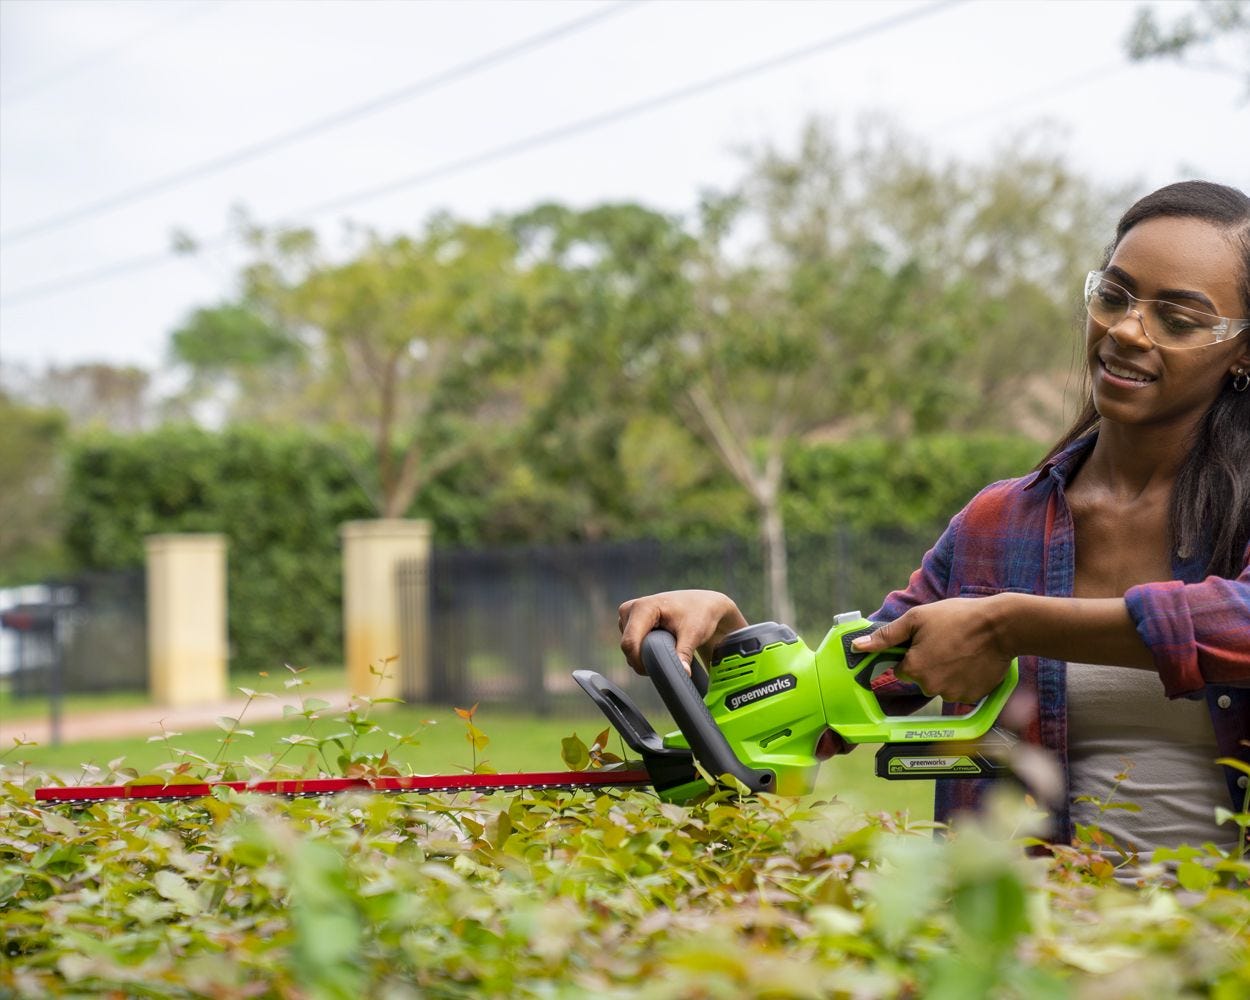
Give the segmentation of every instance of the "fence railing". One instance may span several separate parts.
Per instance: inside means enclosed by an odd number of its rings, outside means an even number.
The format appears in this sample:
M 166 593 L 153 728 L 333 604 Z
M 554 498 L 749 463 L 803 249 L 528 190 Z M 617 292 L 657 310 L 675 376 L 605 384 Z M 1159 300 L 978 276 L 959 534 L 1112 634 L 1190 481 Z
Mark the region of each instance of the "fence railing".
M 689 587 L 720 590 L 733 596 L 751 621 L 767 618 L 763 558 L 757 544 L 737 538 L 714 541 L 653 542 L 646 541 L 465 550 L 434 549 L 429 570 L 427 608 L 420 605 L 420 564 L 403 564 L 398 575 L 402 621 L 428 621 L 425 677 L 412 676 L 412 665 L 421 661 L 407 650 L 402 665 L 406 695 L 444 704 L 503 703 L 544 713 L 565 698 L 581 698 L 570 674 L 576 668 L 595 669 L 631 690 L 644 704 L 655 704 L 649 685 L 632 676 L 620 655 L 617 610 L 622 601 L 644 594 Z M 890 590 L 904 585 L 934 535 L 896 532 L 860 535 L 836 530 L 827 535 L 793 540 L 788 547 L 792 596 L 797 620 L 792 623 L 811 644 L 818 642 L 839 611 L 858 609 L 870 614 Z M 417 629 L 405 628 L 405 636 L 416 642 Z

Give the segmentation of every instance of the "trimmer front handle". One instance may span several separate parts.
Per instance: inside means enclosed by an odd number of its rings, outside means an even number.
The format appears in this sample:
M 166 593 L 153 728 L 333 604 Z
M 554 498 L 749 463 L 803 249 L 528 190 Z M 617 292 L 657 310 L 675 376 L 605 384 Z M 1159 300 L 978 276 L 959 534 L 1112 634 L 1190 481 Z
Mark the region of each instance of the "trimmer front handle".
M 754 792 L 773 792 L 776 787 L 776 776 L 772 770 L 752 768 L 741 761 L 712 717 L 704 700 L 677 654 L 674 637 L 665 630 L 654 630 L 644 637 L 641 647 L 641 657 L 645 670 L 688 743 L 697 761 L 714 777 L 730 774 Z

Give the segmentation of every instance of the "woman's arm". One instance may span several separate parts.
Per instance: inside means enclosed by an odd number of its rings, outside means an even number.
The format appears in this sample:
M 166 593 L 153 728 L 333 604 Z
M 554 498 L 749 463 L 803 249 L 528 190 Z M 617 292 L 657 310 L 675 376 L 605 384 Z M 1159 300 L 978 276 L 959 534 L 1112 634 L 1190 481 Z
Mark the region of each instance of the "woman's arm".
M 1144 584 L 1130 589 L 1124 597 L 1138 635 L 1149 648 L 1167 694 L 1172 698 L 1197 691 L 1207 684 L 1250 685 L 1250 549 L 1248 545 L 1242 571 L 1235 580 L 1211 576 L 1201 582 L 1188 584 L 1177 581 Z
M 969 704 L 977 702 L 1000 683 L 1013 656 L 1027 655 L 1153 669 L 1152 654 L 1138 635 L 1123 599 L 1087 599 L 1043 597 L 1013 593 L 1003 593 L 987 597 L 954 598 L 916 607 L 854 644 L 857 650 L 872 651 L 899 644 L 910 647 L 902 664 L 903 678 L 917 684 L 926 694 L 940 696 L 945 700 Z
M 855 641 L 856 649 L 871 651 L 898 644 L 910 646 L 902 667 L 904 678 L 917 683 L 926 693 L 961 703 L 974 703 L 999 684 L 1012 657 L 1023 655 L 1120 666 L 1157 671 L 1169 698 L 1196 692 L 1208 683 L 1250 684 L 1250 579 L 1245 571 L 1237 581 L 1213 577 L 1199 584 L 1170 582 L 1133 588 L 1125 598 L 1064 598 L 1005 593 L 979 598 L 955 598 L 912 608 L 871 635 Z

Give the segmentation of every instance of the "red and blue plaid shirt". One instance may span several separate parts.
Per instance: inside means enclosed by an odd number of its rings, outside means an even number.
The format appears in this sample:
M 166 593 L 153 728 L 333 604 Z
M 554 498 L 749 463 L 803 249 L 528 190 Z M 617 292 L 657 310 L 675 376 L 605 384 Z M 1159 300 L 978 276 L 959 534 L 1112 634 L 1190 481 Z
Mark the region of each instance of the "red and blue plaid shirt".
M 1063 490 L 1095 438 L 1090 436 L 1073 443 L 1034 475 L 992 484 L 980 492 L 951 522 L 903 590 L 892 592 L 872 618 L 891 621 L 913 606 L 954 597 L 980 596 L 1006 592 L 1065 597 L 1073 594 L 1075 571 L 1075 537 L 1073 519 Z M 1206 556 L 1174 564 L 1174 580 L 1132 587 L 1124 597 L 1140 637 L 1152 651 L 1166 697 L 1206 698 L 1221 755 L 1250 761 L 1250 551 L 1246 549 L 1246 564 L 1237 578 L 1203 577 Z M 1023 732 L 1024 738 L 1054 752 L 1068 781 L 1066 662 L 1036 657 L 1020 657 L 1020 685 L 1017 693 L 1031 698 L 1037 709 Z M 957 812 L 977 809 L 994 779 L 942 779 L 937 782 L 935 816 L 945 823 Z M 1234 768 L 1224 767 L 1233 809 L 1240 812 L 1245 801 L 1246 775 Z M 1056 818 L 1056 839 L 1070 842 L 1073 833 L 1066 796 Z M 879 696 L 914 696 L 915 689 L 894 681 L 879 688 Z M 967 711 L 965 706 L 945 706 L 948 712 Z

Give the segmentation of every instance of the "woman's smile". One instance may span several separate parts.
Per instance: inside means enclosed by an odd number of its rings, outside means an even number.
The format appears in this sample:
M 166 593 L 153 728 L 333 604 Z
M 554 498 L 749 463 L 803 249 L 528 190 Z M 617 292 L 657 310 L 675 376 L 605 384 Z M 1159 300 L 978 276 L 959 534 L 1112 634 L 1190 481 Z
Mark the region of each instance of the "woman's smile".
M 1156 381 L 1157 376 L 1147 372 L 1138 367 L 1105 357 L 1099 356 L 1099 370 L 1101 378 L 1110 385 L 1120 386 L 1132 389 L 1141 388 Z

